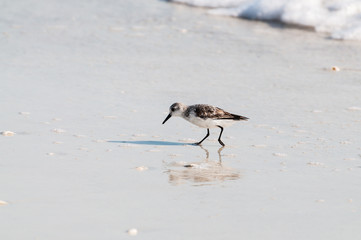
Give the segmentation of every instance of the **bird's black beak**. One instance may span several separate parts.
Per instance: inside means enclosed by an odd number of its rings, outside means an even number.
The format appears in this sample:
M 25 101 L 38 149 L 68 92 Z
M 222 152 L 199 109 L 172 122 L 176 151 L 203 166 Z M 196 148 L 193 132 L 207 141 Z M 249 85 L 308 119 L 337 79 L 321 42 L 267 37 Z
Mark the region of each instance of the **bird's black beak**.
M 163 122 L 162 124 L 164 124 L 172 115 L 170 113 Z

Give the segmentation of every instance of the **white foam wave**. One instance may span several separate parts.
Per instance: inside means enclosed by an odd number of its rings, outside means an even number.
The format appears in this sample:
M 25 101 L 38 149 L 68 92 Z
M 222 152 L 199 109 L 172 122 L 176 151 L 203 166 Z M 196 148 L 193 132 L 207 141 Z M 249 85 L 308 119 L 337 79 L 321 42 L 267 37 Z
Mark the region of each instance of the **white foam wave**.
M 209 13 L 239 17 L 250 19 L 270 21 L 277 20 L 289 24 L 315 28 L 315 31 L 329 33 L 332 38 L 337 39 L 348 39 L 361 40 L 361 0 L 273 0 L 172 0 L 175 2 L 179 2 L 195 6 L 207 7 L 212 8 Z

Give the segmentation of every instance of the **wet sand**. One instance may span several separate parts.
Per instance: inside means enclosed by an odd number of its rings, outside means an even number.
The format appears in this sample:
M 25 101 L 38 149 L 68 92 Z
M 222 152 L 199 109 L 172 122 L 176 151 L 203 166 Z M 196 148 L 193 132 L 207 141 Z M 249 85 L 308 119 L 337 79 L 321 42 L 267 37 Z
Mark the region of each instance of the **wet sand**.
M 314 32 L 272 24 L 208 15 L 206 10 L 160 1 L 123 1 L 62 3 L 54 1 L 8 1 L 1 9 L 0 80 L 1 124 L 0 147 L 0 207 L 1 239 L 124 239 L 133 236 L 145 239 L 360 239 L 361 183 L 361 67 L 361 42 L 335 41 Z M 208 103 L 245 116 L 251 119 L 225 129 L 222 138 L 226 146 L 223 150 L 217 141 L 219 129 L 211 129 L 211 135 L 201 147 L 188 144 L 204 138 L 206 131 L 178 118 L 171 118 L 165 125 L 161 125 L 172 102 Z M 340 71 L 331 70 L 335 65 Z

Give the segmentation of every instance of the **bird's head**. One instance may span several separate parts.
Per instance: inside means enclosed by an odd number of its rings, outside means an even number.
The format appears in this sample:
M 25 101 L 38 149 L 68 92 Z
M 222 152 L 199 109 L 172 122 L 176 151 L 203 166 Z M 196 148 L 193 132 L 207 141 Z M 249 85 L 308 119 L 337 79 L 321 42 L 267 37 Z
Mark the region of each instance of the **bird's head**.
M 185 110 L 186 108 L 186 106 L 184 104 L 180 103 L 175 103 L 171 105 L 169 109 L 169 113 L 165 120 L 164 120 L 162 124 L 164 124 L 170 117 L 175 116 L 181 116 Z

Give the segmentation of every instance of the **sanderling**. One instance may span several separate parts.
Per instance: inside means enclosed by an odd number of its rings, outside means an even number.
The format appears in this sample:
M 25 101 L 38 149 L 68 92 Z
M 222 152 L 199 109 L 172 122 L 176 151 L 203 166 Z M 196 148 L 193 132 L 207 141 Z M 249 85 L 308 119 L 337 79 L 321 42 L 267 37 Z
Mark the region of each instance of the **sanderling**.
M 190 122 L 198 126 L 203 128 L 207 128 L 207 135 L 199 142 L 194 144 L 199 145 L 209 136 L 209 128 L 219 127 L 221 130 L 218 141 L 222 146 L 225 146 L 223 142 L 221 141 L 221 137 L 223 132 L 223 128 L 231 125 L 235 123 L 235 121 L 246 120 L 249 118 L 243 116 L 232 114 L 221 109 L 210 105 L 203 104 L 199 104 L 188 106 L 181 103 L 175 103 L 170 106 L 169 115 L 165 119 L 162 124 L 164 124 L 170 117 L 174 116 L 181 117 Z

